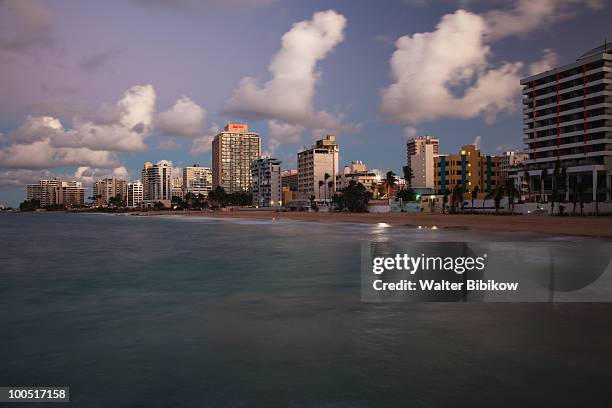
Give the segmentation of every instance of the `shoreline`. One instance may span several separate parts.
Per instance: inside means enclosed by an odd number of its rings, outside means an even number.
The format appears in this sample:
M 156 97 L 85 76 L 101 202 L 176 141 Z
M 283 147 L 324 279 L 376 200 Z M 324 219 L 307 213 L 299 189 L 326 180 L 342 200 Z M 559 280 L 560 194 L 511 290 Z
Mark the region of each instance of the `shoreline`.
M 286 220 L 331 223 L 347 223 L 368 224 L 385 223 L 396 226 L 452 228 L 487 231 L 492 232 L 527 232 L 551 235 L 583 236 L 601 238 L 612 238 L 612 217 L 607 216 L 597 217 L 566 217 L 506 215 L 439 214 L 435 213 L 340 213 L 278 212 L 270 210 L 240 210 L 236 211 L 147 211 L 126 213 L 133 216 L 188 216 L 216 218 L 228 218 L 262 220 Z

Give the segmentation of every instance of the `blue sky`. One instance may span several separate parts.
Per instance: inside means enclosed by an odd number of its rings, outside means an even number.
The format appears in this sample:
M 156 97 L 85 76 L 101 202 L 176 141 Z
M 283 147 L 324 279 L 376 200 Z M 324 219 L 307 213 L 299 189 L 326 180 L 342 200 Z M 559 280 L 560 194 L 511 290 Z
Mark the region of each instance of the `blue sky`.
M 534 70 L 571 62 L 582 53 L 602 43 L 609 31 L 611 8 L 605 1 L 551 0 L 528 1 L 446 0 L 345 1 L 219 0 L 142 0 L 97 2 L 0 0 L 0 203 L 16 205 L 25 197 L 24 184 L 55 175 L 81 179 L 89 189 L 92 179 L 112 174 L 137 178 L 144 161 L 171 160 L 178 168 L 195 162 L 210 166 L 210 136 L 228 121 L 247 119 L 250 127 L 262 135 L 264 150 L 283 160 L 285 168 L 295 167 L 295 152 L 325 132 L 337 133 L 341 149 L 341 164 L 363 159 L 371 168 L 400 172 L 405 160 L 406 135 L 433 134 L 441 139 L 441 152 L 452 152 L 479 136 L 481 149 L 490 154 L 522 146 L 519 79 Z

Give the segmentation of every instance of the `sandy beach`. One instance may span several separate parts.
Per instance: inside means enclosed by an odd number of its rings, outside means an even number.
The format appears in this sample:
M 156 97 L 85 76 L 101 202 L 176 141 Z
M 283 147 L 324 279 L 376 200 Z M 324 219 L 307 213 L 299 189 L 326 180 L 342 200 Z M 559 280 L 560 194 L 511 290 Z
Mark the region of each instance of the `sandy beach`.
M 521 232 L 530 232 L 542 234 L 567 235 L 598 237 L 612 237 L 612 217 L 608 216 L 596 217 L 556 217 L 542 216 L 464 215 L 435 214 L 389 213 L 378 214 L 372 213 L 324 213 L 259 211 L 217 211 L 213 212 L 189 211 L 152 211 L 132 213 L 134 215 L 150 216 L 155 215 L 172 215 L 238 218 L 244 219 L 293 220 L 332 223 L 385 223 L 398 226 L 450 228 L 463 228 L 488 231 Z

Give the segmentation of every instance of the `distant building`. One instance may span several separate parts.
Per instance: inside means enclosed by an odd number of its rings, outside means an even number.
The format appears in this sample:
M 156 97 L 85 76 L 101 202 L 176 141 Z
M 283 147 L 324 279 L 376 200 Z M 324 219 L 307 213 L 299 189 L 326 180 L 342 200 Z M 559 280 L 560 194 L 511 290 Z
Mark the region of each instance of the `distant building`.
M 198 164 L 193 164 L 193 166 L 184 167 L 183 169 L 182 180 L 183 190 L 185 194 L 190 193 L 197 195 L 199 194 L 207 196 L 210 191 L 212 191 L 212 172 L 210 168 L 206 167 L 202 167 Z
M 327 198 L 329 200 L 335 191 L 335 182 L 338 169 L 339 146 L 335 142 L 335 136 L 331 135 L 327 135 L 325 139 L 318 140 L 315 145 L 310 148 L 299 152 L 297 156 L 298 168 L 298 196 L 302 199 L 308 199 L 313 195 L 318 202 Z M 327 186 L 329 182 L 333 183 L 331 189 Z M 323 186 L 319 187 L 319 181 L 323 181 Z M 329 177 L 325 178 L 326 173 Z
M 290 170 L 285 170 L 281 172 L 281 179 L 282 187 L 287 187 L 291 191 L 298 191 L 298 169 L 288 169 Z
M 141 206 L 143 199 L 143 183 L 139 180 L 137 181 L 128 183 L 126 190 L 127 190 L 126 203 L 127 207 L 135 208 Z
M 479 196 L 492 192 L 500 183 L 499 172 L 499 157 L 491 156 L 482 156 L 478 148 L 474 145 L 463 145 L 459 154 L 443 155 L 439 155 L 434 159 L 435 171 L 435 189 L 438 194 L 442 194 L 451 193 L 457 184 L 462 186 L 466 197 L 469 197 L 474 188 L 478 186 L 479 192 Z
M 281 190 L 282 198 L 281 196 L 282 204 L 282 205 L 286 206 L 293 201 L 297 199 L 297 191 L 293 191 L 289 189 L 291 188 L 287 186 L 282 186 L 282 192 Z
M 528 158 L 528 154 L 523 152 L 508 151 L 499 156 L 499 162 L 500 182 L 504 182 L 509 178 L 516 175 L 518 171 L 522 170 L 524 163 Z
M 40 180 L 38 184 L 31 184 L 26 186 L 27 200 L 35 199 L 40 201 L 41 207 L 57 206 L 78 207 L 84 205 L 84 189 L 81 182 L 75 181 L 62 181 L 58 179 L 51 180 Z
M 273 158 L 260 158 L 253 161 L 251 165 L 252 191 L 253 205 L 260 207 L 272 207 L 282 205 L 281 180 L 281 161 Z
M 353 161 L 350 166 L 345 166 L 342 173 L 336 176 L 336 190 L 340 190 L 348 185 L 351 180 L 361 184 L 369 191 L 373 191 L 380 183 L 380 177 L 376 174 L 372 172 L 368 172 L 367 165 L 360 161 Z
M 122 200 L 126 200 L 127 190 L 127 181 L 113 176 L 112 178 L 100 179 L 94 182 L 93 189 L 93 201 L 96 206 L 105 206 L 109 204 L 109 199 L 116 197 L 118 197 Z
M 587 184 L 594 201 L 600 183 L 609 190 L 612 185 L 612 107 L 610 103 L 612 95 L 612 48 L 605 44 L 589 51 L 578 58 L 575 62 L 521 79 L 523 90 L 523 104 L 524 140 L 529 157 L 525 162 L 532 191 L 540 191 L 543 180 L 546 195 L 552 194 L 552 174 L 555 168 L 565 168 L 569 179 L 580 179 Z M 599 199 L 605 199 L 607 194 L 601 190 Z M 544 168 L 548 174 L 542 181 L 541 175 Z
M 244 124 L 231 123 L 226 125 L 223 131 L 216 135 L 212 143 L 212 166 L 213 188 L 220 186 L 228 193 L 243 191 L 247 191 L 251 189 L 251 163 L 261 156 L 261 143 L 260 136 L 256 133 L 248 131 L 248 126 Z
M 409 139 L 406 146 L 407 150 L 407 166 L 412 169 L 413 179 L 407 181 L 412 187 L 427 188 L 434 188 L 435 184 L 434 169 L 434 158 L 439 155 L 439 140 L 433 136 L 429 135 L 424 135 Z
M 143 197 L 143 204 L 146 206 L 154 206 L 157 202 L 161 202 L 165 207 L 170 207 L 172 196 L 172 167 L 169 161 L 161 160 L 154 165 L 150 162 L 146 162 L 142 171 Z

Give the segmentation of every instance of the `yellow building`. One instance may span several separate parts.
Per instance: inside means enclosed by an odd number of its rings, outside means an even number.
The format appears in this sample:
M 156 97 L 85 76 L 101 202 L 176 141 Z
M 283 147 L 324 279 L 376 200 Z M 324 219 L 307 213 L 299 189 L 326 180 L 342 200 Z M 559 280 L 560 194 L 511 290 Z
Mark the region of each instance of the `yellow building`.
M 463 145 L 459 154 L 444 155 L 440 155 L 434 158 L 435 180 L 435 187 L 437 194 L 444 194 L 452 192 L 455 186 L 459 185 L 463 186 L 466 197 L 470 197 L 471 193 L 477 185 L 479 192 L 478 196 L 482 197 L 491 192 L 498 186 L 500 174 L 499 170 L 500 158 L 495 156 L 482 156 L 479 149 L 474 145 Z

